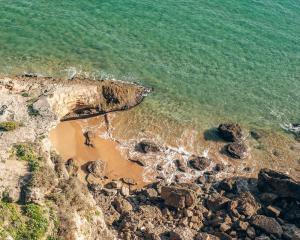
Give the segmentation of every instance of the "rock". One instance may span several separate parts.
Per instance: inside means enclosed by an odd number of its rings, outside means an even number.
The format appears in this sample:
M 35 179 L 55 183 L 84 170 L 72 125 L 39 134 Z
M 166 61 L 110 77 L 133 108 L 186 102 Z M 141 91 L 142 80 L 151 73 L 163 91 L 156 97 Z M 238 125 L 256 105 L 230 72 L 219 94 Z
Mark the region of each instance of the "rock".
M 95 177 L 102 178 L 104 177 L 106 167 L 106 163 L 104 161 L 100 160 L 95 160 L 97 161 L 93 161 L 89 163 L 88 163 L 87 167 L 87 171 L 95 176 Z
M 140 159 L 131 159 L 130 157 L 129 161 L 133 162 L 143 167 L 147 166 L 146 165 L 146 162 L 144 160 Z
M 261 193 L 259 196 L 260 200 L 266 203 L 266 204 L 270 204 L 274 202 L 278 197 L 279 196 L 273 193 Z
M 147 197 L 152 198 L 159 196 L 158 195 L 157 191 L 153 188 L 149 188 L 145 190 L 145 193 Z
M 155 144 L 147 141 L 142 141 L 136 145 L 135 148 L 136 151 L 140 152 L 145 154 L 151 152 L 158 152 L 160 151 L 159 147 Z
M 244 192 L 246 193 L 242 193 L 235 201 L 237 202 L 237 207 L 236 209 L 238 210 L 239 214 L 241 214 L 248 217 L 255 215 L 260 208 L 260 206 L 255 199 L 250 193 L 251 192 Z
M 217 163 L 214 168 L 214 171 L 219 172 L 224 171 L 226 167 L 223 163 Z
M 195 240 L 219 240 L 220 238 L 216 236 L 206 233 L 198 233 L 195 238 Z
M 255 229 L 254 228 L 250 226 L 250 227 L 247 228 L 246 232 L 247 236 L 251 238 L 252 239 L 254 239 L 256 235 Z
M 176 159 L 174 162 L 178 170 L 182 172 L 186 172 L 187 168 L 187 165 L 184 161 L 180 159 Z
M 87 131 L 83 133 L 83 135 L 85 138 L 85 145 L 89 146 L 90 147 L 94 147 L 93 142 L 92 144 L 91 138 L 94 137 L 92 133 L 93 132 Z
M 281 209 L 280 209 L 277 207 L 269 205 L 266 209 L 267 215 L 271 217 L 279 217 L 280 213 L 281 213 Z
M 250 132 L 251 137 L 256 140 L 262 139 L 261 138 L 262 136 L 261 135 L 256 129 L 252 129 Z
M 231 143 L 226 146 L 226 150 L 231 157 L 238 159 L 244 159 L 247 155 L 247 148 L 245 144 L 243 143 L 233 142 L 235 143 Z
M 74 177 L 77 176 L 79 167 L 77 165 L 75 161 L 73 161 L 75 160 L 71 158 L 67 160 L 65 164 L 65 167 L 70 177 Z
M 221 209 L 226 207 L 230 200 L 227 198 L 219 194 L 216 193 L 211 195 L 206 199 L 206 204 L 207 208 L 213 211 L 217 211 Z
M 218 128 L 218 132 L 221 137 L 225 140 L 230 142 L 234 142 L 241 141 L 243 136 L 242 134 L 242 130 L 239 124 L 220 124 Z
M 206 168 L 210 166 L 211 162 L 211 160 L 205 157 L 196 157 L 189 160 L 189 165 L 193 168 L 197 170 L 202 171 L 206 169 Z
M 296 199 L 300 201 L 300 183 L 296 181 L 287 175 L 283 173 L 275 171 L 268 169 L 261 169 L 258 176 L 258 187 L 261 192 L 266 192 L 273 193 L 281 197 L 288 197 Z
M 221 230 L 219 231 L 225 232 L 229 231 L 231 228 L 228 224 L 224 223 L 221 224 L 219 229 Z
M 5 202 L 13 203 L 14 202 L 18 202 L 20 199 L 20 190 L 16 188 L 9 188 L 9 189 L 2 192 L 2 200 Z
M 269 234 L 273 234 L 275 236 L 280 238 L 283 232 L 281 225 L 273 218 L 264 216 L 265 215 L 256 215 L 253 219 L 252 224 L 256 227 L 264 231 Z
M 109 189 L 121 189 L 122 185 L 122 182 L 117 180 L 113 180 L 115 181 L 112 181 L 106 184 L 105 187 Z
M 134 179 L 124 177 L 124 178 L 121 179 L 123 183 L 130 185 L 136 185 L 137 184 Z
M 190 207 L 194 205 L 196 200 L 196 194 L 193 190 L 180 186 L 162 186 L 161 191 L 161 196 L 167 206 L 173 207 L 177 209 L 181 209 Z
M 130 191 L 128 187 L 124 185 L 121 187 L 121 194 L 126 197 L 130 195 Z
M 299 228 L 292 224 L 285 224 L 283 227 L 284 232 L 283 234 L 283 238 L 289 240 L 300 240 L 300 228 Z
M 121 197 L 117 197 L 113 202 L 113 205 L 117 211 L 121 214 L 132 211 L 132 209 L 133 209 L 131 204 L 125 199 Z

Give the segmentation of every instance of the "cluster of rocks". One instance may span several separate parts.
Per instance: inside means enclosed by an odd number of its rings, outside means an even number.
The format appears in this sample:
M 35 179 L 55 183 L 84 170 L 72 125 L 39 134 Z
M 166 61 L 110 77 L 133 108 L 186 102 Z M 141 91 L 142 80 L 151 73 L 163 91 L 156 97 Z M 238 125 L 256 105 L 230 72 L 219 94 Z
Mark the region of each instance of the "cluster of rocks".
M 218 128 L 218 132 L 221 138 L 230 143 L 225 146 L 225 150 L 229 155 L 230 156 L 237 159 L 244 159 L 247 155 L 247 147 L 244 141 L 242 130 L 239 124 L 225 123 L 227 124 L 220 124 Z
M 229 239 L 254 239 L 258 240 L 279 239 L 293 240 L 300 239 L 300 183 L 282 173 L 263 168 L 259 173 L 258 178 L 243 178 L 237 177 L 229 178 L 218 181 L 213 178 L 198 179 L 196 182 L 167 184 L 164 180 L 159 181 L 140 189 L 136 188 L 134 181 L 130 179 L 115 180 L 104 185 L 95 183 L 88 183 L 89 189 L 97 203 L 103 210 L 106 223 L 113 232 L 121 239 L 176 240 Z M 103 166 L 94 167 L 94 163 L 88 167 L 88 171 L 93 174 L 101 170 Z M 193 161 L 194 167 L 199 165 Z

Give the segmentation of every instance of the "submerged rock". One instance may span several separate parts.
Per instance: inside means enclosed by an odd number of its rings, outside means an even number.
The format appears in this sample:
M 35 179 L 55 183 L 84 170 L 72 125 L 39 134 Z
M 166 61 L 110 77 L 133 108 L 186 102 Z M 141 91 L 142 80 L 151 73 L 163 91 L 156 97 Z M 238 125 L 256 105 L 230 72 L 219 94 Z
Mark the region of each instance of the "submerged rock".
M 135 150 L 137 151 L 145 154 L 151 152 L 159 152 L 160 150 L 158 146 L 154 143 L 146 141 L 142 141 L 135 146 Z
M 212 161 L 208 158 L 204 157 L 197 157 L 195 158 L 194 158 L 190 160 L 189 161 L 190 166 L 195 169 L 201 171 L 205 170 L 208 166 L 209 167 Z
M 300 183 L 295 181 L 294 179 L 283 173 L 275 171 L 268 169 L 261 169 L 258 176 L 258 187 L 260 191 L 273 193 L 281 197 L 288 197 L 300 200 Z
M 221 137 L 225 140 L 231 142 L 241 141 L 243 136 L 242 131 L 242 130 L 239 124 L 234 124 L 229 123 L 225 124 L 220 124 L 218 128 L 218 132 L 220 136 Z
M 106 163 L 104 161 L 100 160 L 98 160 L 90 162 L 87 166 L 87 171 L 92 174 L 96 177 L 103 178 L 101 177 L 105 177 L 104 176 L 106 165 Z
M 226 146 L 226 150 L 231 157 L 238 159 L 244 159 L 247 155 L 247 148 L 245 144 L 243 143 L 233 142 L 235 143 L 231 143 Z

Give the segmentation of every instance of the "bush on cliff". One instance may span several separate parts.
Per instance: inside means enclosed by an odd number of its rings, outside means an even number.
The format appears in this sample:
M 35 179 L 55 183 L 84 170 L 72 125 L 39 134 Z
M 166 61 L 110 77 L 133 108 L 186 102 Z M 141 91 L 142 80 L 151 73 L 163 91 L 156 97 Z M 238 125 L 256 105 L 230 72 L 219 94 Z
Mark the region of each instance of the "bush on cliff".
M 14 145 L 13 149 L 16 156 L 18 160 L 26 161 L 28 162 L 29 170 L 32 172 L 34 172 L 38 170 L 40 166 L 40 157 L 38 157 L 34 150 L 33 146 L 23 143 L 22 144 L 18 144 Z
M 0 131 L 12 131 L 18 128 L 19 124 L 17 122 L 13 121 L 8 121 L 4 122 L 0 122 Z

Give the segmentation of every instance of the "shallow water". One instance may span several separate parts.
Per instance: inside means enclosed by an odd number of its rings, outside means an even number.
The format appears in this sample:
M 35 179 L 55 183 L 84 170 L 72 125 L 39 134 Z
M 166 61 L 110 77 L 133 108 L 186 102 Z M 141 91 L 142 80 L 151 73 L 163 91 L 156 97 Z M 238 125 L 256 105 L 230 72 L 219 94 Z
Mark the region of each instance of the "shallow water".
M 265 128 L 280 129 L 280 124 L 300 121 L 300 5 L 298 0 L 232 1 L 213 1 L 195 0 L 182 1 L 134 0 L 77 1 L 16 0 L 6 1 L 0 0 L 0 74 L 17 74 L 25 72 L 35 72 L 43 75 L 64 76 L 77 74 L 108 78 L 114 77 L 119 79 L 139 82 L 154 88 L 155 92 L 138 108 L 131 113 L 136 122 L 143 122 L 144 125 L 168 129 L 170 122 L 200 130 L 208 129 L 222 121 L 238 121 L 246 126 Z

